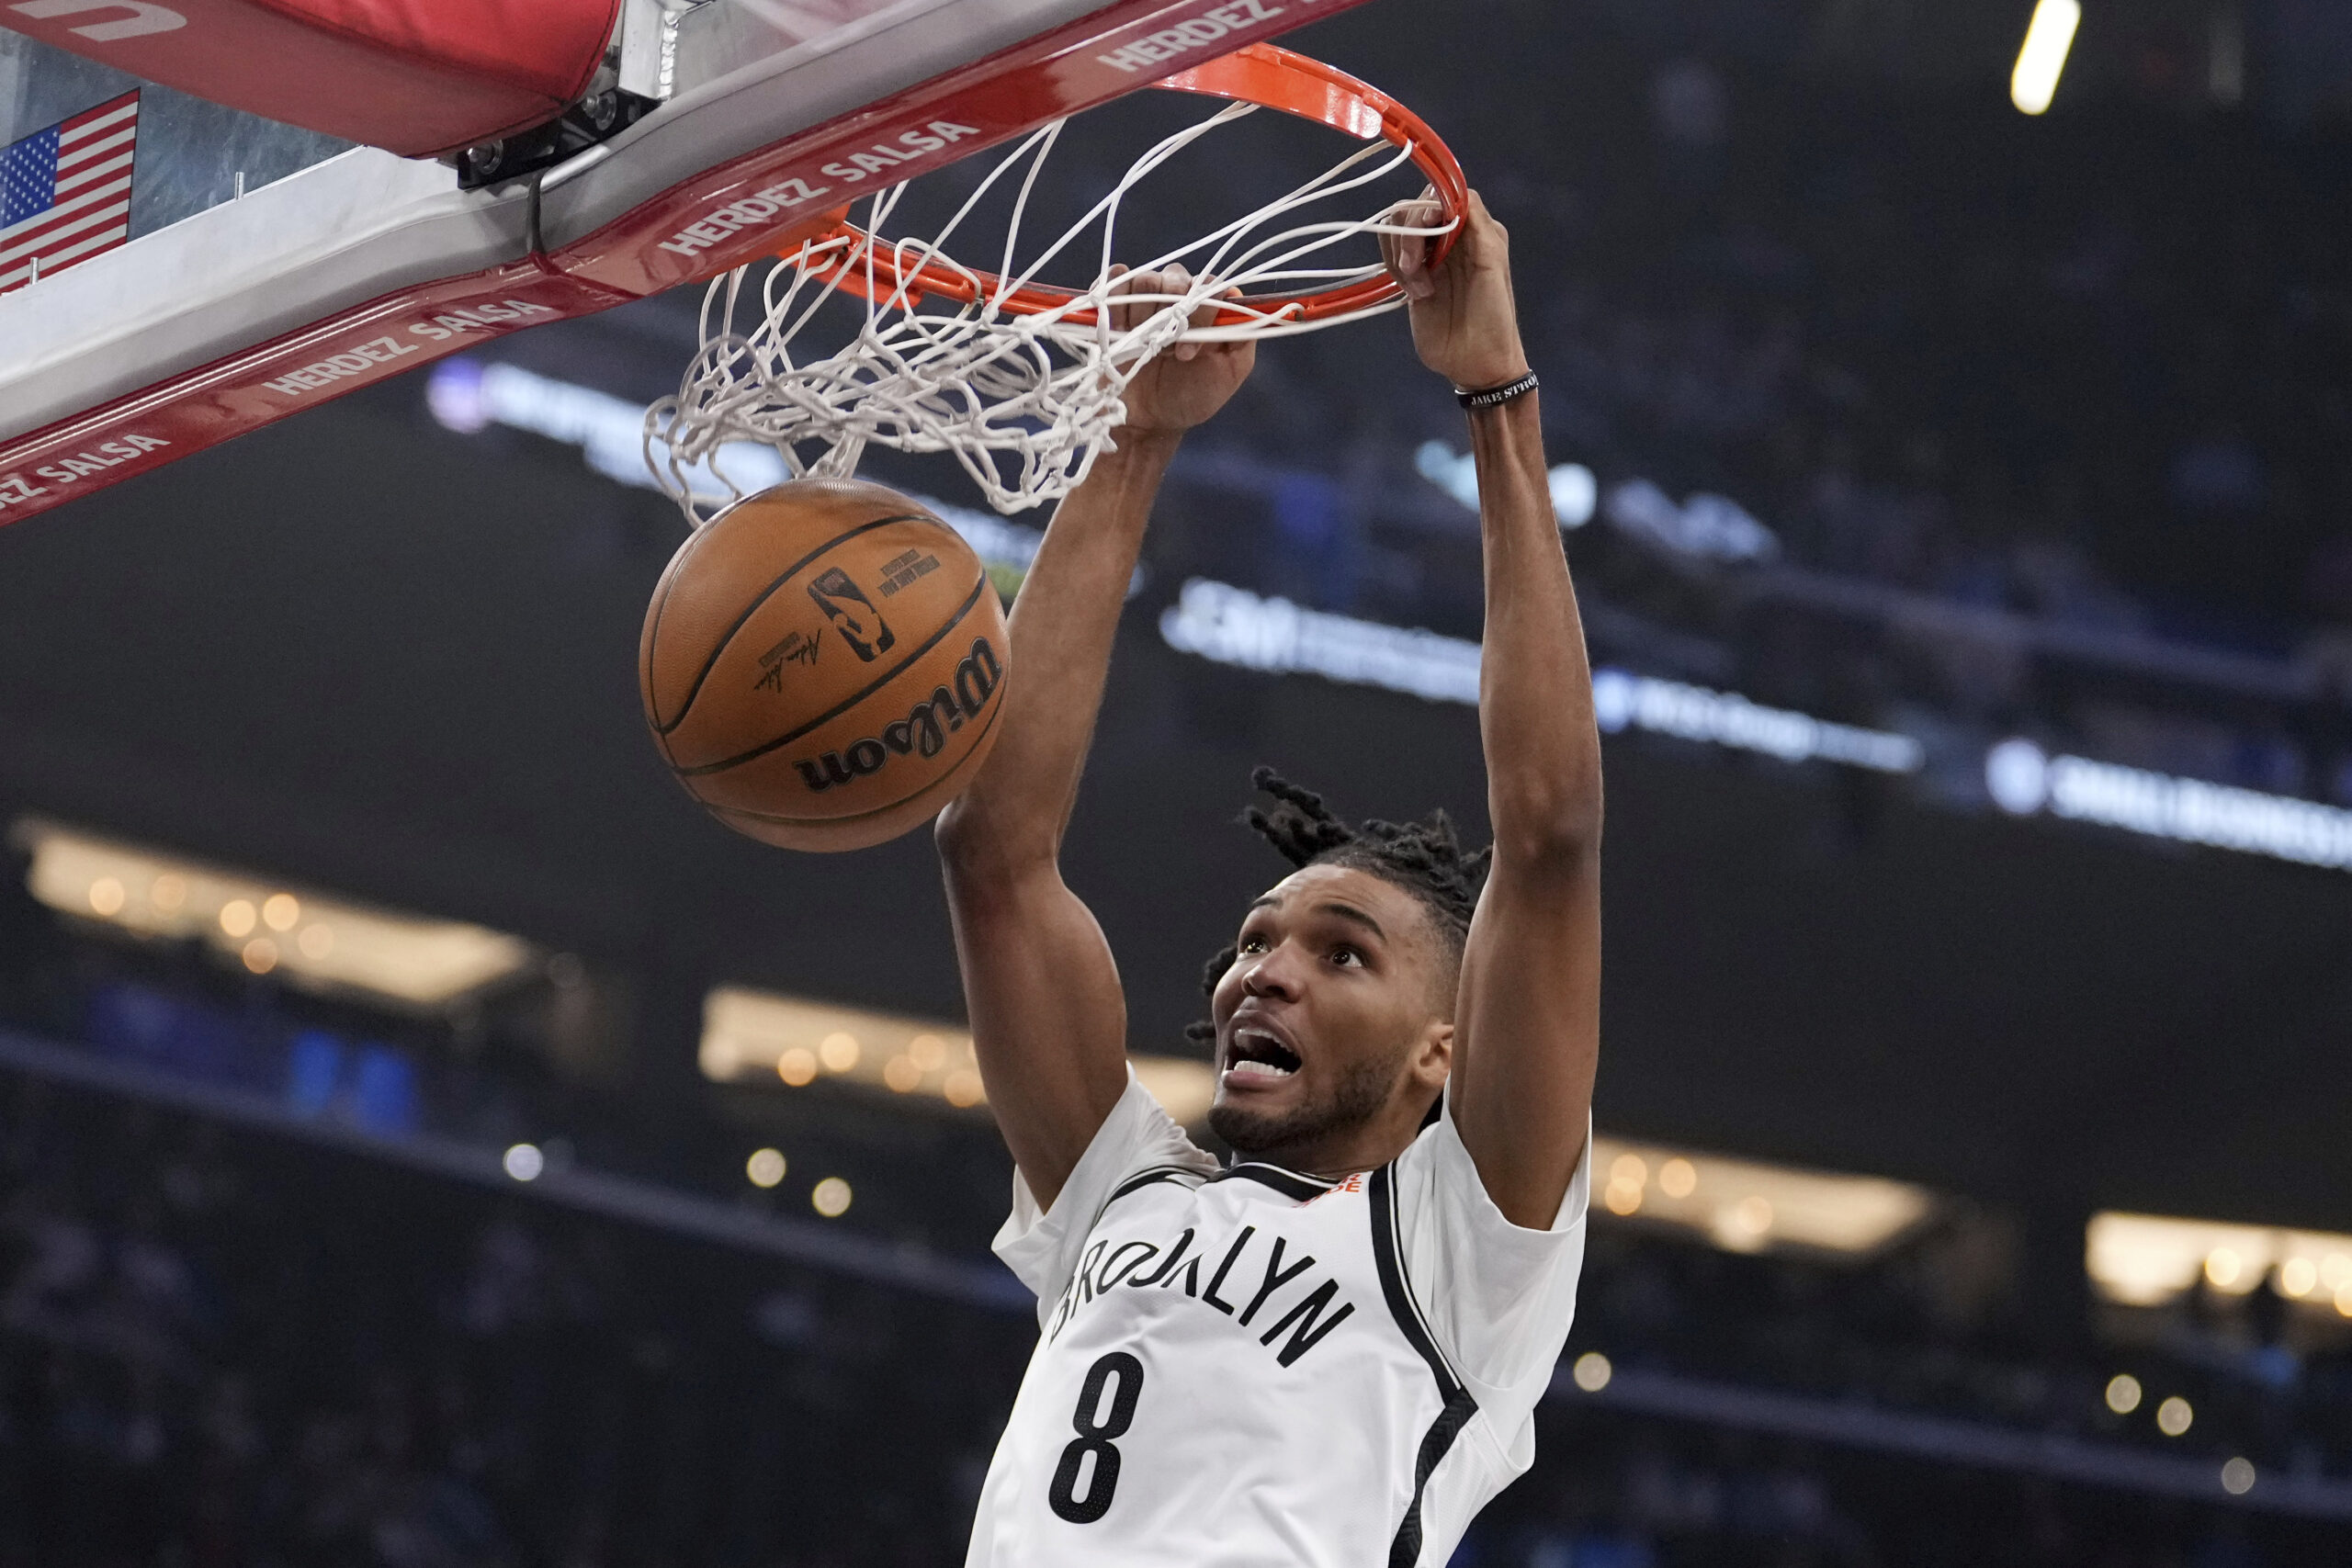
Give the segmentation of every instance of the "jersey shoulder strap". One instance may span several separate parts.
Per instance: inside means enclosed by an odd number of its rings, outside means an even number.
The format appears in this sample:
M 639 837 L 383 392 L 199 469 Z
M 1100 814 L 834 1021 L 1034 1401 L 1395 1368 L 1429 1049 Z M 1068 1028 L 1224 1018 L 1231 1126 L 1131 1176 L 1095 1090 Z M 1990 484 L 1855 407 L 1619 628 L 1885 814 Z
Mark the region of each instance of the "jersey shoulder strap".
M 1427 1483 L 1477 1409 L 1476 1403 L 1437 1343 L 1418 1303 L 1406 1271 L 1396 1201 L 1394 1163 L 1376 1169 L 1369 1185 L 1369 1212 L 1374 1260 L 1385 1301 L 1401 1333 L 1429 1368 L 1442 1400 L 1442 1413 L 1425 1434 L 1415 1455 L 1413 1495 L 1391 1544 L 1388 1568 L 1417 1568 L 1423 1542 L 1422 1501 Z
M 1095 1217 L 1098 1224 L 1102 1214 L 1122 1199 L 1153 1185 L 1168 1183 L 1196 1189 L 1208 1179 L 1201 1171 L 1189 1167 L 1175 1165 L 1161 1165 L 1145 1168 L 1131 1175 L 1120 1183 L 1104 1201 Z

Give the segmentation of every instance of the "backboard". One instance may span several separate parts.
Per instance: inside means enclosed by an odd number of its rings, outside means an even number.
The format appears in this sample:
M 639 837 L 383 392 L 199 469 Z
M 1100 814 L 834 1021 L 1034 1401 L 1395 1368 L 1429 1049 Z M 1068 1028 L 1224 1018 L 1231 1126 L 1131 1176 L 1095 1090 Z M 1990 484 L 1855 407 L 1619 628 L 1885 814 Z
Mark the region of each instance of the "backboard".
M 20 518 L 482 340 L 707 278 L 775 249 L 793 231 L 880 186 L 918 175 L 1211 58 L 1362 3 L 1347 0 L 626 0 L 612 54 L 655 107 L 608 140 L 525 176 L 465 188 L 449 162 L 401 157 L 227 109 L 0 30 L 0 125 L 9 144 L 136 93 L 136 137 L 124 239 L 0 286 L 0 524 Z M 101 0 L 0 0 L 0 25 L 14 12 L 157 12 Z

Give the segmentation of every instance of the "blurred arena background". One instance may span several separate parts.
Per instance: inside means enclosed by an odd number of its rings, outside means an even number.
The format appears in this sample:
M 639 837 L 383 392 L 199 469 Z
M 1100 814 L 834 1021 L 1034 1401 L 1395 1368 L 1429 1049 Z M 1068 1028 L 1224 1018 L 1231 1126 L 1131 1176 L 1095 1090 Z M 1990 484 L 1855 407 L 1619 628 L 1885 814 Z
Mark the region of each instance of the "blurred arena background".
M 1458 0 L 1436 9 L 1387 0 L 1287 39 L 1397 93 L 1442 130 L 1511 231 L 1610 750 L 1607 1043 L 1591 1265 L 1533 1470 L 1481 1517 L 1457 1561 L 1482 1568 L 1935 1564 L 2214 1568 L 2352 1562 L 2352 10 L 2314 0 L 2090 0 L 2046 113 L 2012 104 L 2027 0 Z M 0 1563 L 813 1567 L 959 1562 L 975 1493 L 1035 1332 L 1025 1294 L 986 1252 L 1011 1177 L 957 1028 L 954 962 L 926 839 L 840 859 L 766 852 L 710 824 L 663 779 L 631 685 L 639 616 L 682 525 L 645 477 L 637 428 L 694 344 L 695 300 L 673 295 L 498 342 L 0 533 Z M 1478 550 L 1458 414 L 1391 323 L 1269 347 L 1243 400 L 1186 448 L 1146 551 L 1068 864 L 1120 952 L 1149 1079 L 1181 1115 L 1206 1103 L 1193 976 L 1270 868 L 1231 818 L 1262 760 L 1367 813 L 1482 812 L 1474 712 Z M 979 513 L 951 468 L 877 455 L 869 472 L 943 502 L 1014 592 L 1038 521 Z

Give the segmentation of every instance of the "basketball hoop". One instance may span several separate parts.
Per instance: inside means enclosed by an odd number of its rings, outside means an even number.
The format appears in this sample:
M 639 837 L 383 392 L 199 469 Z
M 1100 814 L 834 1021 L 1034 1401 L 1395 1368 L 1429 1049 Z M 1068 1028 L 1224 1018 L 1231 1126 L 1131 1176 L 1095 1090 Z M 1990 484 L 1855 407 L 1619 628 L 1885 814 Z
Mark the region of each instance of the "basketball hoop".
M 868 444 L 956 456 L 997 510 L 1009 513 L 1059 498 L 1082 480 L 1125 412 L 1123 392 L 1144 365 L 1178 342 L 1232 342 L 1306 333 L 1396 310 L 1405 296 L 1384 265 L 1329 257 L 1332 248 L 1366 236 L 1435 240 L 1442 260 L 1467 206 L 1467 186 L 1453 155 L 1416 115 L 1339 70 L 1268 44 L 1255 44 L 1154 85 L 1232 101 L 1212 116 L 1156 143 L 1073 227 L 1017 265 L 1023 212 L 1067 121 L 1053 120 L 1016 144 L 931 239 L 882 237 L 908 186 L 877 193 L 861 227 L 841 208 L 798 236 L 761 286 L 759 322 L 745 333 L 734 330 L 749 269 L 715 280 L 703 304 L 702 344 L 677 393 L 648 413 L 647 457 L 665 486 L 697 525 L 715 511 L 707 477 L 741 495 L 711 461 L 728 443 L 753 441 L 776 449 L 796 477 L 847 477 Z M 1112 262 L 1121 204 L 1142 181 L 1186 147 L 1264 107 L 1331 127 L 1365 143 L 1312 179 L 1195 241 L 1136 265 L 1138 273 L 1185 265 L 1195 280 L 1182 292 L 1116 291 Z M 1306 210 L 1372 186 L 1411 164 L 1436 194 L 1437 223 L 1406 224 L 1393 201 L 1368 218 L 1312 218 Z M 1017 186 L 995 272 L 956 262 L 944 248 L 999 184 Z M 822 305 L 839 294 L 864 301 L 864 322 L 850 344 L 824 357 L 795 358 L 794 344 Z M 1087 240 L 1100 262 L 1092 284 L 1074 289 L 1040 281 L 1041 268 Z M 1105 305 L 1113 299 L 1147 310 L 1140 322 L 1118 329 Z

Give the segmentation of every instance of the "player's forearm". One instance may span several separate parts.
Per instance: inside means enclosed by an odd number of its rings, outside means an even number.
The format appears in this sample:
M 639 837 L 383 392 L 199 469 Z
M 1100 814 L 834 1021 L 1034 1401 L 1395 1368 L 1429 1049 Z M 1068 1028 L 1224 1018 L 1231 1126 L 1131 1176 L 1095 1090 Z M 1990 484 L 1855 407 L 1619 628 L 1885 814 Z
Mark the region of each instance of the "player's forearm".
M 1086 481 L 1061 502 L 1021 589 L 1010 624 L 1011 660 L 1002 733 L 993 753 L 970 787 L 942 817 L 937 840 L 949 863 L 972 871 L 1053 861 L 1074 800 L 1099 709 L 1121 614 L 1154 499 L 1178 441 L 1174 434 L 1121 432 L 1119 451 L 1101 457 Z
M 1601 819 L 1601 772 L 1583 630 L 1551 500 L 1536 397 L 1531 394 L 1469 416 L 1481 498 L 1486 606 L 1480 715 L 1498 862 L 1543 862 L 1580 855 L 1598 843 Z

